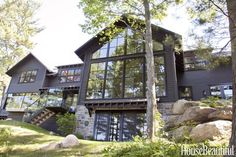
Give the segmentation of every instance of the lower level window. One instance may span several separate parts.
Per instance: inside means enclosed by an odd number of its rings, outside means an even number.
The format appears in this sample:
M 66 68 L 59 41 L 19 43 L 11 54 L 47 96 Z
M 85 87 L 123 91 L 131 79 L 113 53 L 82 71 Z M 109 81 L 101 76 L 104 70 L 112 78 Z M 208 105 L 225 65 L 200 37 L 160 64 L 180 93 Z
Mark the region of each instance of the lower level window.
M 128 112 L 122 111 L 124 112 L 116 112 L 112 113 L 102 112 L 96 113 L 95 128 L 95 132 L 94 136 L 96 140 L 109 141 L 127 141 L 131 140 L 135 136 L 145 136 L 146 124 L 145 117 L 145 113 L 135 112 Z
M 230 84 L 226 85 L 218 85 L 210 86 L 210 92 L 212 96 L 216 96 L 223 99 L 228 99 L 232 98 L 232 94 L 233 90 L 232 89 L 232 85 Z
M 24 109 L 28 108 L 29 109 L 34 110 L 38 109 L 39 105 L 38 101 L 37 100 L 39 99 L 40 95 L 37 93 L 15 93 L 11 94 L 8 94 L 7 99 L 7 104 L 6 108 L 7 110 L 12 109 Z
M 192 88 L 188 86 L 182 86 L 180 87 L 179 88 L 179 98 L 181 99 L 192 100 Z

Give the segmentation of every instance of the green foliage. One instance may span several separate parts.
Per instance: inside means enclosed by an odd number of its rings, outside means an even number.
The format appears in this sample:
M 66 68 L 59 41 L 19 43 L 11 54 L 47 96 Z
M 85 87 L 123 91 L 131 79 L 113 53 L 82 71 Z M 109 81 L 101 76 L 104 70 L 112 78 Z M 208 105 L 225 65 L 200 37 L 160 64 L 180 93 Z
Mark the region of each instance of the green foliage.
M 65 135 L 72 134 L 75 130 L 76 122 L 76 118 L 74 114 L 67 113 L 63 115 L 61 114 L 57 115 L 57 117 L 55 118 L 57 118 L 56 122 L 58 126 L 58 130 L 60 131 L 62 135 L 67 136 Z
M 155 142 L 152 142 L 144 140 L 140 138 L 135 138 L 133 142 L 128 143 L 122 146 L 121 146 L 112 145 L 104 149 L 104 156 L 107 157 L 148 157 L 152 156 L 155 157 L 176 157 L 180 156 L 180 150 L 178 145 L 172 142 L 170 142 L 165 139 L 159 139 Z
M 167 139 L 161 138 L 160 138 L 154 142 L 152 142 L 139 138 L 136 137 L 134 142 L 128 142 L 123 145 L 117 145 L 113 144 L 103 150 L 104 157 L 186 157 L 184 156 L 192 157 L 190 156 L 199 157 L 209 157 L 213 156 L 210 154 L 206 154 L 190 155 L 186 153 L 182 152 L 181 151 L 188 149 L 201 149 L 199 150 L 206 148 L 210 149 L 213 148 L 222 148 L 222 147 L 226 148 L 228 146 L 224 145 L 212 145 L 207 141 L 200 143 L 193 143 L 193 141 L 189 140 L 185 143 L 187 141 L 182 141 L 182 143 L 177 143 L 168 141 Z
M 34 18 L 35 13 L 39 6 L 37 2 L 33 0 L 5 0 L 0 3 L 0 41 L 0 86 L 5 86 L 8 79 L 5 74 L 6 70 L 22 58 L 27 52 L 33 48 L 33 43 L 30 38 L 32 37 L 41 30 L 37 25 L 36 21 Z
M 0 128 L 0 145 L 5 144 L 7 144 L 8 139 L 11 135 L 11 130 L 8 128 Z
M 209 97 L 202 99 L 201 102 L 207 106 L 215 108 L 218 107 L 222 107 L 222 105 L 217 102 L 219 99 L 218 97 L 210 96 Z

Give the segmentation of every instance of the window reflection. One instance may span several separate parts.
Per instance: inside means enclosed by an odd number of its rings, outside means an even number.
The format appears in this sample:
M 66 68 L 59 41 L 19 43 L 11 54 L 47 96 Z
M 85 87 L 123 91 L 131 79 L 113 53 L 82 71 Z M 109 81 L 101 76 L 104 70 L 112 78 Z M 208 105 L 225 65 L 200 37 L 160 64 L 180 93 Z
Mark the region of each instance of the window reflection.
M 144 60 L 141 58 L 137 58 L 139 59 L 132 59 L 126 60 L 125 75 L 125 97 L 142 97 L 144 96 L 143 91 L 143 66 Z
M 120 98 L 122 97 L 122 93 L 123 71 L 123 66 L 124 62 L 122 61 L 109 61 L 107 67 L 106 83 L 105 88 L 105 98 Z
M 62 96 L 63 92 L 62 94 L 62 89 L 49 89 L 47 97 L 47 101 L 46 105 L 49 106 L 53 106 L 53 107 L 57 106 L 61 106 L 62 104 L 63 97 Z
M 228 99 L 232 98 L 233 88 L 232 90 L 232 85 L 216 85 L 214 86 L 210 86 L 210 92 L 212 96 L 216 96 L 223 99 Z
M 166 83 L 165 79 L 166 80 L 165 70 L 164 57 L 155 56 L 154 59 L 155 68 L 156 78 L 156 93 L 157 97 L 164 96 L 166 95 L 166 86 L 165 81 Z
M 132 140 L 134 136 L 138 136 L 142 137 L 146 136 L 146 127 L 147 129 L 146 122 L 146 118 L 145 113 L 130 112 L 124 111 L 125 112 L 105 113 L 96 113 L 95 128 L 95 133 L 94 135 L 96 140 L 118 141 L 127 141 Z
M 27 108 L 31 110 L 35 110 L 41 107 L 40 106 L 40 105 L 38 101 L 37 100 L 39 99 L 40 95 L 37 93 L 15 93 L 11 94 L 8 94 L 7 97 L 6 109 L 8 110 L 11 109 L 25 109 Z
M 89 99 L 93 99 L 102 98 L 103 96 L 104 77 L 105 73 L 105 64 L 104 62 L 102 63 L 95 63 L 91 64 L 89 79 L 87 89 L 87 94 L 86 98 Z
M 22 72 L 19 80 L 19 83 L 31 83 L 35 81 L 36 79 L 37 74 L 37 70 L 28 70 L 30 71 L 26 71 Z

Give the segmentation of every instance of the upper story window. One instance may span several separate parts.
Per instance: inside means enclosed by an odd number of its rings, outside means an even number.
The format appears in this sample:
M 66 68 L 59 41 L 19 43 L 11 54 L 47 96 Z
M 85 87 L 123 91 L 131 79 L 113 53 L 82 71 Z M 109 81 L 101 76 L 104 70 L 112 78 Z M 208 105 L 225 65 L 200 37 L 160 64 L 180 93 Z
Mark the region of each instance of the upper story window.
M 88 82 L 86 95 L 86 99 L 99 99 L 122 98 L 141 98 L 145 97 L 145 87 L 146 83 L 145 79 L 144 56 L 143 57 L 129 58 L 126 59 L 108 60 L 105 62 L 96 62 L 91 64 L 89 78 Z M 162 96 L 166 96 L 166 85 L 165 64 L 163 56 L 155 56 L 155 63 L 157 83 L 156 84 L 157 95 L 158 97 Z
M 199 58 L 197 56 L 193 55 L 189 56 L 185 56 L 184 58 L 185 70 L 200 70 L 205 69 L 207 65 L 207 61 Z
M 80 81 L 81 69 L 64 69 L 66 70 L 62 70 L 60 71 L 59 82 L 61 83 L 72 82 L 76 82 Z
M 134 32 L 129 29 L 124 29 L 126 30 L 122 33 L 121 33 L 110 41 L 104 45 L 92 55 L 92 59 L 104 58 L 109 57 L 119 56 L 145 52 L 145 49 L 144 40 L 141 34 Z M 163 44 L 157 41 L 153 40 L 153 52 L 165 50 Z
M 19 81 L 19 83 L 30 83 L 35 82 L 37 74 L 37 70 L 28 70 L 30 71 L 25 71 L 21 73 Z

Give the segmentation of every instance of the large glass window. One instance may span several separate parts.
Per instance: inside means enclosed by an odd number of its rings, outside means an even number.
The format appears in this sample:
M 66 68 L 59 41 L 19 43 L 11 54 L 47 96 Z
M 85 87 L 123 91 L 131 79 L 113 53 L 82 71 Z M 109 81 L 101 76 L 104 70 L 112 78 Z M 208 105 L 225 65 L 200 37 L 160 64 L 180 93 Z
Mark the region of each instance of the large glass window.
M 91 64 L 89 79 L 87 89 L 87 99 L 94 99 L 103 98 L 104 79 L 105 77 L 105 62 L 101 62 L 103 63 L 95 63 Z
M 136 59 L 129 59 L 124 62 L 126 62 L 125 67 L 125 92 L 124 96 L 128 98 L 131 97 L 144 97 L 143 86 L 144 79 L 143 78 L 143 74 L 144 70 L 143 69 L 144 60 L 143 58 L 140 58 Z
M 123 77 L 123 69 L 124 61 L 121 61 L 117 60 L 119 61 L 109 61 L 107 65 L 106 83 L 105 88 L 105 93 L 104 97 L 107 98 L 120 98 L 122 97 Z
M 81 71 L 81 69 L 69 69 L 65 70 L 61 70 L 60 72 L 59 81 L 61 83 L 72 82 L 76 82 L 80 81 Z
M 184 57 L 184 60 L 185 70 L 200 70 L 205 69 L 207 65 L 207 61 L 199 58 L 194 55 L 190 56 L 188 56 Z
M 109 119 L 109 114 L 103 113 L 99 113 L 101 114 L 96 114 L 96 128 L 95 135 L 94 135 L 96 140 L 99 140 L 103 141 L 108 140 L 108 129 L 109 123 L 108 125 Z
M 228 99 L 232 98 L 232 92 L 233 94 L 232 85 L 213 85 L 215 86 L 210 86 L 210 93 L 212 96 L 216 96 L 223 99 Z
M 6 109 L 24 109 L 29 108 L 27 109 L 35 110 L 39 108 L 40 106 L 39 101 L 37 101 L 40 97 L 38 93 L 14 93 L 12 94 L 8 94 L 7 99 L 7 104 Z
M 165 70 L 164 57 L 155 56 L 154 61 L 155 66 L 156 80 L 157 81 L 156 84 L 156 93 L 157 97 L 164 96 L 166 96 L 166 77 Z
M 138 136 L 142 137 L 146 136 L 146 132 L 145 132 L 147 127 L 146 125 L 146 121 L 145 114 L 143 113 L 122 111 L 124 112 L 104 113 L 96 113 L 95 128 L 95 132 L 94 136 L 96 140 L 111 141 L 127 141 L 132 140 L 134 136 Z
M 49 89 L 47 96 L 47 100 L 46 105 L 49 106 L 54 106 L 52 107 L 59 106 L 59 108 L 62 104 L 63 96 L 62 89 Z
M 144 57 L 129 59 L 111 61 L 99 63 L 95 63 L 91 64 L 91 66 L 88 84 L 87 90 L 87 94 L 86 98 L 89 99 L 115 98 L 132 98 L 145 97 L 144 84 L 146 83 L 144 77 Z M 156 91 L 158 97 L 162 96 L 166 96 L 166 77 L 165 70 L 164 57 L 155 57 L 155 68 L 157 81 L 156 84 Z M 106 73 L 105 71 L 106 68 Z
M 19 83 L 31 83 L 35 81 L 36 79 L 37 74 L 37 70 L 28 70 L 30 71 L 25 71 L 21 73 L 19 81 Z

